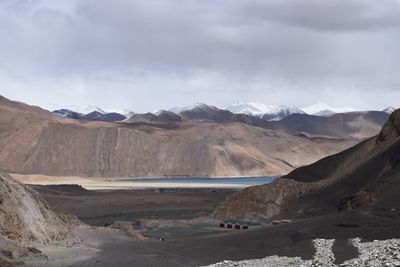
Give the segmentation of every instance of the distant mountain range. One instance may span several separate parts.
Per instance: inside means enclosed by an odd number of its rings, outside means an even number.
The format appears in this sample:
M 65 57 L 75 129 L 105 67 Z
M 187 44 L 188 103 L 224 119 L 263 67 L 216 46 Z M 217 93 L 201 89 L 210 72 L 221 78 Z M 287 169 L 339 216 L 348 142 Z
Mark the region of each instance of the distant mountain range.
M 70 175 L 104 177 L 224 177 L 285 174 L 297 167 L 312 163 L 323 157 L 343 150 L 378 132 L 389 115 L 381 111 L 376 114 L 365 112 L 344 113 L 329 117 L 320 117 L 303 114 L 294 114 L 279 121 L 266 121 L 258 117 L 242 114 L 235 114 L 227 110 L 201 104 L 182 110 L 178 114 L 162 110 L 152 113 L 134 115 L 122 122 L 99 122 L 90 120 L 107 120 L 103 117 L 113 113 L 103 113 L 96 110 L 84 115 L 78 112 L 72 113 L 67 110 L 57 110 L 58 116 L 42 109 L 0 97 L 0 170 L 12 173 L 29 174 L 33 173 L 60 176 Z M 305 128 L 300 127 L 303 120 L 308 121 Z M 80 119 L 66 119 L 76 116 Z M 292 117 L 300 122 L 294 123 Z
M 140 122 L 163 123 L 174 122 L 187 119 L 219 122 L 224 121 L 236 121 L 244 119 L 244 117 L 234 119 L 232 114 L 249 116 L 266 121 L 279 121 L 294 114 L 303 114 L 326 117 L 339 113 L 360 112 L 356 108 L 346 107 L 333 107 L 324 103 L 318 103 L 309 107 L 299 108 L 295 106 L 288 106 L 284 105 L 276 106 L 268 105 L 261 103 L 249 102 L 247 103 L 239 102 L 222 109 L 201 103 L 185 107 L 175 107 L 168 110 L 158 110 L 152 113 L 136 114 L 129 110 L 125 110 L 118 112 L 107 112 L 100 108 L 95 106 L 90 106 L 82 109 L 75 106 L 71 106 L 67 108 L 53 111 L 54 114 L 64 117 L 74 119 L 115 122 L 119 121 L 132 122 Z M 390 114 L 396 109 L 393 107 L 389 107 L 381 111 Z M 218 111 L 218 117 L 215 116 Z M 246 117 L 247 121 L 250 118 Z
M 289 134 L 311 139 L 356 139 L 358 140 L 367 138 L 377 133 L 389 117 L 388 113 L 381 111 L 373 111 L 355 112 L 339 113 L 328 116 L 316 116 L 305 114 L 292 114 L 280 120 L 268 121 L 263 119 L 262 116 L 255 116 L 243 114 L 235 114 L 227 110 L 221 109 L 203 104 L 198 104 L 190 108 L 184 108 L 177 114 L 170 111 L 160 110 L 154 113 L 137 114 L 124 121 L 124 123 L 174 124 L 191 123 L 218 123 L 222 124 L 235 123 L 241 123 L 262 128 L 283 131 Z
M 90 112 L 86 114 L 81 113 L 67 109 L 59 109 L 61 110 L 57 110 L 53 111 L 53 114 L 64 117 L 72 119 L 86 120 L 95 121 L 104 121 L 111 122 L 122 121 L 126 119 L 127 119 L 127 117 L 121 114 L 113 112 L 109 113 L 105 113 L 104 111 L 100 111 L 96 110 Z
M 282 119 L 293 114 L 305 114 L 304 111 L 295 106 L 287 106 L 283 105 L 279 106 L 273 106 L 267 105 L 260 103 L 251 103 L 253 102 L 245 103 L 240 103 L 229 106 L 226 109 L 236 114 L 244 114 L 253 116 L 258 117 L 264 120 L 269 121 L 277 121 Z
M 304 110 L 307 114 L 311 115 L 320 116 L 329 116 L 333 114 L 340 113 L 345 113 L 349 112 L 360 111 L 355 108 L 349 107 L 333 107 L 327 104 L 323 103 L 318 103 L 307 107 L 305 107 L 301 110 Z
M 86 114 L 94 112 L 98 112 L 103 114 L 107 113 L 107 112 L 100 108 L 96 106 L 92 105 L 82 108 L 78 106 L 74 105 L 70 105 L 70 106 L 63 108 L 63 109 L 72 111 L 78 113 L 82 114 Z

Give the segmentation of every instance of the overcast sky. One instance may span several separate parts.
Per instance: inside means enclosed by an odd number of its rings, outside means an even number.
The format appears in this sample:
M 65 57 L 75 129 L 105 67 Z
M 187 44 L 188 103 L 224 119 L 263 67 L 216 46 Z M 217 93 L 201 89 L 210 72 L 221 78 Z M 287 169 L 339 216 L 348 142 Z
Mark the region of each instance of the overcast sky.
M 388 106 L 400 106 L 400 0 L 171 0 L 0 0 L 0 94 L 6 97 L 49 108 L 74 105 L 97 105 L 106 109 L 129 109 L 139 112 L 203 102 L 221 107 L 240 101 L 262 102 L 268 104 L 294 104 L 301 107 L 322 101 L 335 106 L 351 106 L 364 109 L 379 109 Z

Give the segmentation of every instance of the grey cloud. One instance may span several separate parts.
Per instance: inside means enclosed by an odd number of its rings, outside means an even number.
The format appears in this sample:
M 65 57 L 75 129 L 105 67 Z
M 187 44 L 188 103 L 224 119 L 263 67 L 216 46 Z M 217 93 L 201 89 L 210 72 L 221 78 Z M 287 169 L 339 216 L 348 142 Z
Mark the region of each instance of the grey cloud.
M 253 5 L 245 6 L 248 15 L 255 14 L 259 18 L 278 22 L 295 27 L 301 27 L 321 31 L 357 31 L 380 30 L 400 26 L 400 6 L 398 0 L 386 0 L 382 1 L 368 0 L 347 0 L 325 1 L 314 0 L 300 1 L 294 0 L 272 1 L 263 1 L 259 0 Z
M 398 93 L 400 81 L 397 71 L 400 67 L 400 54 L 397 49 L 400 38 L 400 2 L 396 0 L 331 0 L 327 1 L 311 0 L 223 0 L 219 1 L 203 0 L 157 0 L 139 1 L 117 0 L 112 1 L 100 0 L 5 0 L 0 3 L 0 70 L 2 74 L 0 80 L 5 89 L 0 89 L 0 93 L 22 97 L 35 89 L 37 96 L 36 103 L 80 101 L 84 104 L 118 105 L 141 110 L 151 110 L 160 105 L 165 107 L 202 101 L 222 106 L 238 99 L 267 102 L 273 104 L 282 103 L 307 104 L 315 100 L 304 95 L 319 96 L 315 101 L 332 101 L 349 105 L 353 102 L 361 106 L 386 105 L 389 96 L 376 105 L 377 88 L 384 91 L 383 95 Z M 349 91 L 353 92 L 350 99 L 341 99 L 342 94 Z

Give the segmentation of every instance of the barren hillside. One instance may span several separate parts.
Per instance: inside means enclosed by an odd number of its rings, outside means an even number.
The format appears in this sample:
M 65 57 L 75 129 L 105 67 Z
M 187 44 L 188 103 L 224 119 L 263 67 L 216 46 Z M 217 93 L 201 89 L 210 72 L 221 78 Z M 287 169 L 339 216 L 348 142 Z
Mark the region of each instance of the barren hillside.
M 291 135 L 278 130 L 270 130 L 237 122 L 233 123 L 186 122 L 173 124 L 121 123 L 93 122 L 67 119 L 56 116 L 39 108 L 0 98 L 0 169 L 10 173 L 74 176 L 143 177 L 185 176 L 190 177 L 269 175 L 285 174 L 297 167 L 314 162 L 323 157 L 341 151 L 359 141 L 357 140 L 313 139 Z
M 363 112 L 351 112 L 334 114 L 330 116 L 316 116 L 304 114 L 294 114 L 276 122 L 270 122 L 270 129 L 278 129 L 294 135 L 303 135 L 310 138 L 327 137 L 325 138 L 364 139 L 369 138 L 377 134 L 389 117 L 388 113 L 380 111 L 367 111 Z
M 273 184 L 248 188 L 227 198 L 212 214 L 215 217 L 258 218 L 286 217 L 315 215 L 367 206 L 377 203 L 393 203 L 399 201 L 400 187 L 400 110 L 393 112 L 380 134 L 338 154 L 323 159 L 309 166 L 301 167 L 287 175 L 274 181 Z

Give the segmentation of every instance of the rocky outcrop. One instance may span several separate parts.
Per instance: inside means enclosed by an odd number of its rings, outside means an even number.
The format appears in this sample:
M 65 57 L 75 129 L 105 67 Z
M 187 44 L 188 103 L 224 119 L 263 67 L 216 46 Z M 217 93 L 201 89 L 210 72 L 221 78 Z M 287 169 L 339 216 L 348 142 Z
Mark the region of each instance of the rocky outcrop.
M 340 211 L 343 210 L 350 210 L 366 206 L 371 205 L 377 202 L 377 198 L 376 198 L 375 194 L 369 192 L 364 189 L 363 189 L 353 196 L 342 199 L 340 202 L 338 210 Z
M 379 143 L 384 142 L 391 139 L 396 138 L 400 136 L 400 109 L 396 110 L 397 111 L 392 112 L 388 121 L 384 126 L 377 138 L 377 142 Z
M 107 227 L 120 230 L 121 233 L 127 236 L 136 240 L 144 240 L 148 239 L 148 238 L 142 235 L 139 231 L 135 229 L 133 224 L 132 222 L 124 221 L 116 221 Z
M 268 219 L 277 215 L 281 212 L 281 208 L 287 200 L 288 198 L 292 198 L 306 190 L 305 185 L 294 181 L 282 178 L 276 180 L 267 186 L 256 186 L 247 188 L 226 198 L 223 202 L 219 204 L 215 210 L 211 213 L 211 217 L 218 218 L 256 219 Z
M 27 244 L 34 241 L 35 242 L 45 243 L 62 240 L 69 236 L 72 228 L 76 226 L 77 221 L 72 216 L 66 215 L 59 215 L 50 210 L 48 205 L 38 193 L 29 187 L 21 184 L 16 181 L 8 175 L 0 173 L 0 236 L 6 237 L 7 239 L 17 241 L 18 243 Z
M 38 245 L 42 246 L 67 245 L 75 244 L 81 241 L 73 235 L 74 230 L 79 224 L 78 220 L 73 216 L 65 214 L 58 214 L 50 210 L 49 206 L 39 194 L 28 186 L 22 185 L 6 174 L 0 172 L 0 266 L 21 266 L 26 259 L 41 258 L 45 257 L 40 250 L 34 247 Z

